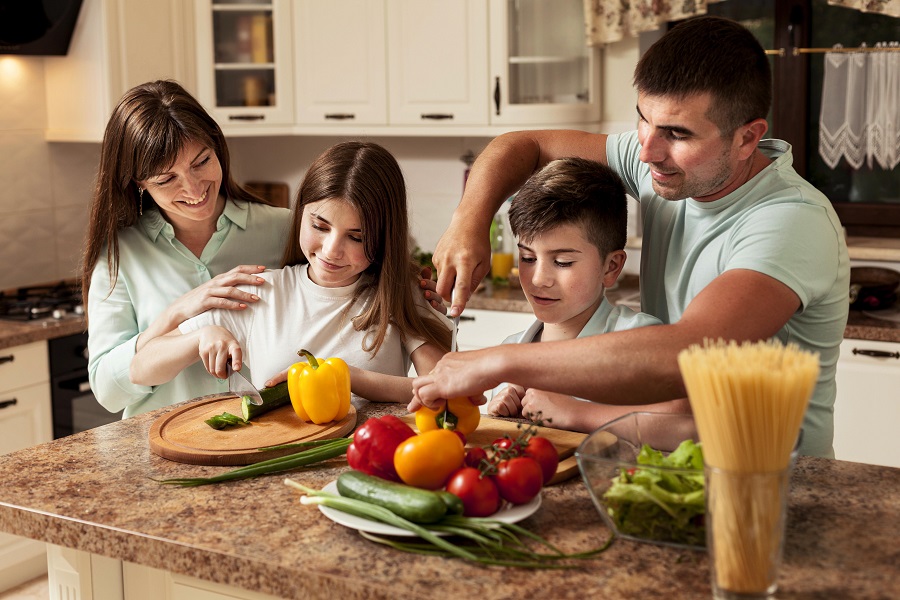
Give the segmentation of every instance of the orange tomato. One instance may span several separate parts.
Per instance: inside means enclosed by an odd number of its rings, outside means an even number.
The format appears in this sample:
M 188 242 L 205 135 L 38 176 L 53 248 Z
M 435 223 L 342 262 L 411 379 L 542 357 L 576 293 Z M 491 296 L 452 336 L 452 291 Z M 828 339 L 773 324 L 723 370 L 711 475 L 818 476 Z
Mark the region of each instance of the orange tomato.
M 394 453 L 394 466 L 402 481 L 408 485 L 433 490 L 439 489 L 445 485 L 451 475 L 464 464 L 465 454 L 464 446 L 458 435 L 452 431 L 444 429 L 437 429 L 418 434 L 401 442 Z
M 466 397 L 456 397 L 448 400 L 446 406 L 451 414 L 448 424 L 443 424 L 444 409 L 433 410 L 424 406 L 416 411 L 415 415 L 416 427 L 421 432 L 444 428 L 459 431 L 465 435 L 469 435 L 476 430 L 480 422 L 480 409 Z

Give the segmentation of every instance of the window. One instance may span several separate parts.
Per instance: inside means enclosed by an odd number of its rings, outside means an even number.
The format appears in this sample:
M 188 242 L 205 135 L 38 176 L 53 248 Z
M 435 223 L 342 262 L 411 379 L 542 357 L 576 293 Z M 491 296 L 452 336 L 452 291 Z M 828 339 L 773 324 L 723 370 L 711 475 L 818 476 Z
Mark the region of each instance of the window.
M 773 72 L 774 95 L 767 136 L 783 139 L 792 144 L 795 169 L 830 199 L 849 235 L 900 238 L 900 168 L 885 170 L 876 164 L 854 169 L 843 158 L 833 170 L 819 156 L 819 125 L 824 67 L 824 53 L 814 51 L 793 56 L 792 48 L 827 49 L 839 43 L 846 48 L 900 40 L 900 19 L 827 5 L 826 0 L 728 0 L 708 5 L 708 12 L 737 20 L 749 28 L 767 49 L 784 49 L 784 56 L 770 55 Z

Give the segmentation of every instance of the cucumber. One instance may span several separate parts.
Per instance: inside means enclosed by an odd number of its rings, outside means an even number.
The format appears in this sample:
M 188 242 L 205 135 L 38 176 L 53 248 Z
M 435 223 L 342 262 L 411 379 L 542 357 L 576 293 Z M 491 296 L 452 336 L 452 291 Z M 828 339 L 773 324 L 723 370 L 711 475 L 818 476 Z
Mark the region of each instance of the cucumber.
M 261 396 L 263 401 L 263 405 L 255 405 L 251 403 L 245 398 L 242 401 L 242 415 L 246 422 L 263 414 L 290 402 L 290 398 L 286 381 L 269 388 L 263 388 L 259 390 Z
M 416 523 L 424 524 L 437 522 L 447 514 L 448 506 L 439 493 L 389 481 L 357 471 L 353 470 L 342 473 L 337 480 L 337 488 L 341 495 L 384 507 L 401 517 Z
M 443 490 L 435 491 L 441 498 L 447 507 L 447 515 L 463 515 L 464 511 L 464 503 L 459 497 L 449 492 Z

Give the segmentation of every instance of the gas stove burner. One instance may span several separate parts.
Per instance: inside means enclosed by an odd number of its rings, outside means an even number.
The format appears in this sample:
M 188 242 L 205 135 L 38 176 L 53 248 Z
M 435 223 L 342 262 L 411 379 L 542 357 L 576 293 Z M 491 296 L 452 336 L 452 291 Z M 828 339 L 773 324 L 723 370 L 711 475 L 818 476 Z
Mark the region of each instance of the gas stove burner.
M 76 283 L 61 282 L 54 285 L 33 286 L 0 292 L 0 319 L 23 321 L 46 319 L 62 320 L 70 316 L 80 316 L 84 314 L 81 298 L 80 285 Z

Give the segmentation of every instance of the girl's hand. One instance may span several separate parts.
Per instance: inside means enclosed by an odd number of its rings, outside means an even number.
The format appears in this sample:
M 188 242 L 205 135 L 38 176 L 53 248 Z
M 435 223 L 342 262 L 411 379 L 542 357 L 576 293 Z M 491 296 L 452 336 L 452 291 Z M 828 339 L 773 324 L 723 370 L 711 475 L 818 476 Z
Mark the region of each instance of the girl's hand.
M 494 416 L 511 417 L 519 417 L 522 409 L 522 399 L 526 392 L 523 387 L 515 384 L 507 384 L 503 389 L 495 393 L 488 406 L 487 413 Z
M 264 386 L 268 388 L 273 387 L 287 380 L 288 370 L 289 372 L 290 366 L 279 373 L 264 382 Z
M 447 308 L 444 304 L 443 299 L 436 291 L 437 283 L 432 278 L 432 272 L 431 268 L 426 266 L 422 268 L 420 275 L 420 287 L 423 291 L 424 296 L 434 309 L 446 315 L 447 313 Z
M 265 270 L 264 266 L 252 265 L 240 265 L 227 272 L 216 276 L 209 281 L 202 284 L 179 298 L 169 306 L 168 311 L 172 314 L 174 322 L 179 323 L 212 308 L 219 308 L 233 310 L 245 309 L 249 303 L 254 303 L 260 299 L 257 295 L 239 290 L 236 286 L 241 285 L 262 285 L 266 280 L 257 275 Z
M 238 342 L 228 330 L 219 326 L 207 326 L 199 331 L 198 342 L 198 352 L 205 368 L 210 374 L 220 379 L 226 379 L 228 375 L 228 362 L 230 359 L 233 370 L 238 371 L 242 368 L 242 350 Z
M 584 406 L 583 402 L 572 396 L 530 388 L 522 397 L 521 408 L 522 417 L 535 421 L 539 419 L 547 426 L 559 429 L 572 429 L 577 419 L 580 406 Z

